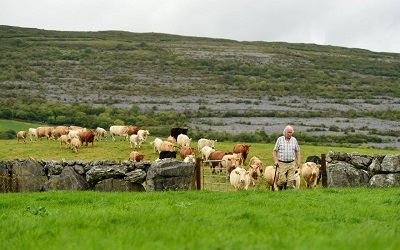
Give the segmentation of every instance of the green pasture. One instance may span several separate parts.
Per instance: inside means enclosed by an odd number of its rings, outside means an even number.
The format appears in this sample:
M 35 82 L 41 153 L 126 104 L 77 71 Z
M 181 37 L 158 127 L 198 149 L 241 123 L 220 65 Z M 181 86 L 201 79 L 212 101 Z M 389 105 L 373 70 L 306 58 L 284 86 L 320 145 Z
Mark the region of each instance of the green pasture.
M 400 242 L 399 234 L 400 230 L 400 190 L 396 188 L 385 188 L 381 189 L 361 188 L 325 189 L 321 188 L 313 190 L 289 190 L 281 192 L 271 192 L 264 190 L 256 190 L 232 192 L 198 191 L 179 191 L 136 193 L 138 192 L 96 192 L 92 191 L 70 192 L 12 193 L 0 194 L 1 219 L 0 224 L 0 249 L 208 249 L 364 249 L 398 249 Z

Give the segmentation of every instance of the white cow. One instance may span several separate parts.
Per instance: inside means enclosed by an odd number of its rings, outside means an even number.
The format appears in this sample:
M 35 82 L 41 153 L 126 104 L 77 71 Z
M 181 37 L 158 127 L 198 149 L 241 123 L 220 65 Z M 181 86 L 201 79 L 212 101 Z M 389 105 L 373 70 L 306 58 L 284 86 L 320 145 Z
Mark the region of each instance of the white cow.
M 60 148 L 61 148 L 63 143 L 64 144 L 66 145 L 66 148 L 68 148 L 71 140 L 72 139 L 68 138 L 68 135 L 64 135 L 66 134 L 62 135 L 59 137 L 60 144 Z
M 117 126 L 115 125 L 110 127 L 110 134 L 113 142 L 114 140 L 115 142 L 115 137 L 113 136 L 117 135 L 120 136 L 120 142 L 122 139 L 122 137 L 124 137 L 126 141 L 130 135 L 135 134 L 141 129 L 139 128 L 134 126 L 128 125 L 130 126 Z
M 201 138 L 201 139 L 198 140 L 198 152 L 201 153 L 201 149 L 205 146 L 208 146 L 212 148 L 215 148 L 215 144 L 217 141 L 218 140 L 213 140 Z
M 238 167 L 236 167 L 230 174 L 230 183 L 235 189 L 235 191 L 240 190 L 247 190 L 251 182 L 249 172 L 242 168 Z
M 30 141 L 32 141 L 32 136 L 36 137 L 35 138 L 36 141 L 37 139 L 37 129 L 35 128 L 29 128 L 28 132 L 29 138 L 30 136 Z
M 203 160 L 203 161 L 207 161 L 209 158 L 210 153 L 215 151 L 215 149 L 214 149 L 209 146 L 204 146 L 201 151 L 201 156 Z
M 130 146 L 132 149 L 134 145 L 135 149 L 136 147 L 140 148 L 142 142 L 143 142 L 137 134 L 132 134 L 130 137 Z
M 313 162 L 307 162 L 302 165 L 301 173 L 306 184 L 306 187 L 309 188 L 316 188 L 321 165 Z
M 151 142 L 150 141 L 150 145 L 154 145 L 154 153 L 160 153 L 160 148 L 163 142 L 162 139 L 158 138 L 155 138 L 155 140 Z
M 267 166 L 264 171 L 263 176 L 267 181 L 271 189 L 272 186 L 273 190 L 274 191 L 278 191 L 278 186 L 277 184 L 279 176 L 278 176 L 277 172 L 275 177 L 275 174 L 276 168 L 275 166 Z M 274 183 L 274 178 L 275 178 L 275 182 Z
M 70 130 L 68 133 L 68 138 L 71 139 L 75 138 L 79 139 L 79 133 L 82 131 L 76 130 Z
M 97 127 L 95 131 L 96 131 L 96 140 L 98 141 L 100 140 L 101 142 L 101 138 L 105 138 L 106 142 L 107 140 L 107 132 L 104 128 L 98 127 Z
M 138 135 L 140 140 L 143 142 L 146 140 L 148 135 L 150 135 L 149 131 L 147 130 L 142 130 L 142 129 L 138 131 L 137 134 Z
M 192 139 L 188 137 L 188 136 L 184 134 L 181 134 L 177 136 L 177 141 L 178 147 L 187 146 L 189 147 L 189 145 Z

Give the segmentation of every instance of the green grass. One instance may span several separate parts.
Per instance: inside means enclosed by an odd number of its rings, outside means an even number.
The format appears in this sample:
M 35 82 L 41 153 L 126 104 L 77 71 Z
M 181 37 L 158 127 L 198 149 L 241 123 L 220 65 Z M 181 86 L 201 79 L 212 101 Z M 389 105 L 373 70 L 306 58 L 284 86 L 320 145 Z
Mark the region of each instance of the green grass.
M 398 249 L 399 244 L 400 216 L 398 212 L 400 204 L 400 190 L 395 188 L 375 189 L 363 188 L 343 189 L 289 190 L 282 192 L 271 192 L 264 190 L 229 192 L 193 191 L 134 193 L 108 193 L 88 191 L 80 192 L 10 193 L 0 194 L 1 224 L 0 245 L 2 249 L 194 249 Z
M 48 126 L 46 125 L 40 125 L 33 123 L 24 122 L 12 120 L 6 120 L 0 119 L 0 131 L 7 131 L 12 130 L 16 132 L 21 131 L 28 131 L 29 128 L 36 128 L 39 126 Z

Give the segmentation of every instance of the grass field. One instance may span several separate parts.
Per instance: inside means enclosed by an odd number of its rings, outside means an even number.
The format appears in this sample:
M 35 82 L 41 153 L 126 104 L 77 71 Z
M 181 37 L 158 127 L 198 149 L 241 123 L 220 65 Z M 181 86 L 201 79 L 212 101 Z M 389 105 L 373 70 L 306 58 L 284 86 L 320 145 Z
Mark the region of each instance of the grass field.
M 91 191 L 71 192 L 15 193 L 0 194 L 1 219 L 0 224 L 0 249 L 237 249 L 397 249 L 400 244 L 400 213 L 400 190 L 395 188 L 376 189 L 364 188 L 321 189 L 312 190 L 290 190 L 282 192 L 271 192 L 264 190 L 230 192 L 193 191 L 132 193 L 126 192 L 116 193 L 95 192 Z

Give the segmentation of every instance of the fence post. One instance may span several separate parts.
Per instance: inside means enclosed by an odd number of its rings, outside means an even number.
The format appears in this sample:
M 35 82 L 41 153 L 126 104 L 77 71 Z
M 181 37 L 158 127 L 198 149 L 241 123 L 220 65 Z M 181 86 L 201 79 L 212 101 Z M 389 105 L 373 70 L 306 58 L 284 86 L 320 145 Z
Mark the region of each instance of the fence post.
M 328 187 L 327 181 L 327 177 L 326 160 L 326 154 L 321 154 L 321 168 L 322 182 L 322 186 L 324 187 Z
M 197 190 L 201 190 L 201 165 L 202 161 L 201 158 L 196 158 L 195 172 L 196 178 L 196 184 Z

